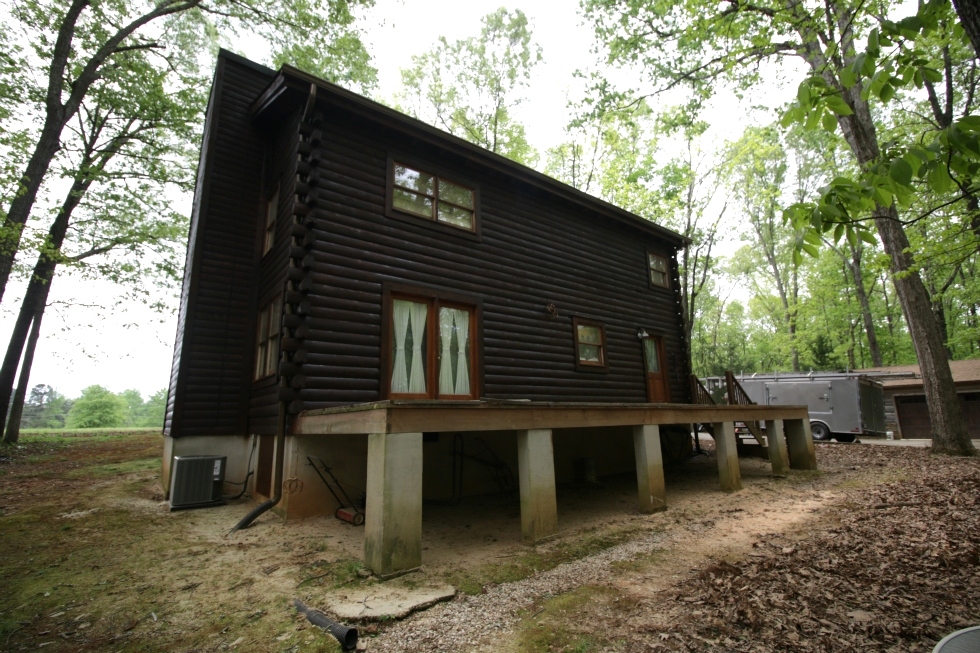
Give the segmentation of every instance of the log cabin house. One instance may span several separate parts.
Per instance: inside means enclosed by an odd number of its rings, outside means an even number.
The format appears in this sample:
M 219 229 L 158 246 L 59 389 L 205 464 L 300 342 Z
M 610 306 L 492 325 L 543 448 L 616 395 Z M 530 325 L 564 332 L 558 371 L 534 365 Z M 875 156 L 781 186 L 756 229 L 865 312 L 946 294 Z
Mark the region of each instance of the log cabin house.
M 226 480 L 248 479 L 251 496 L 279 499 L 275 511 L 287 518 L 329 514 L 337 507 L 311 466 L 319 458 L 353 494 L 365 493 L 366 505 L 365 558 L 378 573 L 398 572 L 421 563 L 421 501 L 506 489 L 520 490 L 523 536 L 529 541 L 556 531 L 555 483 L 572 478 L 584 459 L 601 474 L 637 469 L 641 511 L 665 507 L 658 424 L 718 422 L 722 487 L 736 490 L 739 480 L 732 425 L 737 408 L 692 405 L 687 353 L 683 343 L 676 252 L 685 243 L 682 236 L 493 153 L 291 67 L 273 71 L 228 52 L 220 52 L 206 117 L 190 230 L 164 433 L 164 484 L 174 455 L 217 454 L 228 456 Z M 758 419 L 785 421 L 793 466 L 813 466 L 805 412 L 755 407 Z

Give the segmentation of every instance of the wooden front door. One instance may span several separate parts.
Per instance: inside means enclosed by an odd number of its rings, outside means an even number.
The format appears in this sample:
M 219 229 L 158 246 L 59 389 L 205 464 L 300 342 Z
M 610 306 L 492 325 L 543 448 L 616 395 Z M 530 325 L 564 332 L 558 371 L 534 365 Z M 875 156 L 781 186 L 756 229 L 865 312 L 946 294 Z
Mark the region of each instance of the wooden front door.
M 661 337 L 649 336 L 642 339 L 647 385 L 648 402 L 661 403 L 670 401 L 669 387 L 667 381 L 667 371 L 664 364 L 663 343 Z

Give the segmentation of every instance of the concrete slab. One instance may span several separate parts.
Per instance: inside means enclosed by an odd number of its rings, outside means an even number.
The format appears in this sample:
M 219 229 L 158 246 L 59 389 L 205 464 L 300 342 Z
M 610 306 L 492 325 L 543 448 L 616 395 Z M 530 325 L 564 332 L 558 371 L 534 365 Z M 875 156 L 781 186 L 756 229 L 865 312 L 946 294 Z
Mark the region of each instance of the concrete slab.
M 915 439 L 889 440 L 882 438 L 878 438 L 865 436 L 861 436 L 860 443 L 872 445 L 907 447 L 926 448 L 932 445 L 931 439 Z M 971 440 L 976 448 L 980 449 L 980 440 L 975 439 Z
M 452 599 L 457 591 L 450 585 L 445 585 L 422 587 L 410 587 L 385 583 L 362 588 L 340 590 L 327 594 L 316 602 L 323 609 L 343 622 L 373 621 L 385 619 L 401 619 L 416 611 L 430 607 L 436 603 Z

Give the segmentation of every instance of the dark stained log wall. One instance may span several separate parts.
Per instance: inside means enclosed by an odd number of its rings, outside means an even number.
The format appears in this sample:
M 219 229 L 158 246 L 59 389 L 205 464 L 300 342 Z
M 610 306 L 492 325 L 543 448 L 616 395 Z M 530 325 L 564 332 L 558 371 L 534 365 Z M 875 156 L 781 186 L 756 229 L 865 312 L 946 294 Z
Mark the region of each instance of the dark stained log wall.
M 321 94 L 310 122 L 301 127 L 306 92 L 278 105 L 274 114 L 249 117 L 251 105 L 269 85 L 274 73 L 224 52 L 219 60 L 194 215 L 166 427 L 172 435 L 272 434 L 276 425 L 279 379 L 273 376 L 253 381 L 257 313 L 282 291 L 291 254 L 294 201 L 298 201 L 315 238 L 303 277 L 310 282 L 304 346 L 308 353 L 293 411 L 383 399 L 388 375 L 383 354 L 384 292 L 411 285 L 468 297 L 479 306 L 478 342 L 481 396 L 508 400 L 646 402 L 646 382 L 638 327 L 663 337 L 672 402 L 689 402 L 688 374 L 677 292 L 648 284 L 647 251 L 671 260 L 673 288 L 678 284 L 673 245 L 655 234 L 611 218 L 598 203 L 596 211 L 542 189 L 449 144 L 440 146 L 409 128 L 391 127 L 332 103 L 329 93 Z M 480 233 L 476 235 L 418 218 L 385 216 L 387 166 L 390 155 L 428 171 L 471 182 L 480 193 Z M 608 372 L 577 371 L 571 318 L 576 316 L 605 324 Z M 280 184 L 276 242 L 272 252 L 262 257 L 266 197 Z M 310 149 L 298 132 L 309 134 L 314 122 L 318 140 Z M 557 318 L 546 312 L 547 304 L 558 307 Z
M 661 240 L 479 165 L 468 159 L 415 140 L 396 130 L 387 130 L 342 110 L 320 105 L 315 117 L 323 137 L 311 156 L 317 162 L 311 191 L 306 197 L 315 226 L 314 264 L 308 274 L 313 281 L 305 388 L 300 393 L 304 409 L 382 399 L 388 373 L 382 370 L 383 289 L 394 285 L 425 286 L 470 297 L 482 305 L 481 324 L 483 396 L 548 401 L 647 401 L 639 327 L 664 338 L 672 401 L 688 402 L 686 356 L 683 352 L 677 294 L 672 290 L 649 287 L 647 276 L 647 250 L 673 260 L 673 248 Z M 408 160 L 425 170 L 469 180 L 479 187 L 481 207 L 480 237 L 420 219 L 397 219 L 384 216 L 388 155 Z M 571 317 L 576 316 L 601 321 L 605 326 L 610 364 L 608 372 L 576 371 Z M 265 432 L 274 427 L 274 403 L 255 384 L 250 425 Z M 560 314 L 553 319 L 544 308 L 552 302 Z
M 249 106 L 274 76 L 272 71 L 225 52 L 219 58 L 207 116 L 192 217 L 164 433 L 174 436 L 240 434 L 247 433 L 248 401 L 254 351 L 254 332 L 258 247 L 258 225 L 261 197 L 265 139 L 248 115 Z

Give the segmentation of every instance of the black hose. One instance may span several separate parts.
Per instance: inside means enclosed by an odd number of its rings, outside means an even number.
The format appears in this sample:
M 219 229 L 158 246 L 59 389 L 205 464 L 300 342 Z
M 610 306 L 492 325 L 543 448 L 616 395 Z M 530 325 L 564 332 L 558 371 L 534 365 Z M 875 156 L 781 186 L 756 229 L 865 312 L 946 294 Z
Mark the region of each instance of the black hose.
M 235 482 L 229 484 L 236 485 L 241 485 L 242 487 L 239 493 L 232 495 L 222 495 L 220 499 L 227 501 L 231 500 L 231 501 L 239 499 L 246 493 L 247 489 L 247 484 L 249 479 L 254 472 L 253 471 L 249 471 L 246 476 L 245 480 L 240 483 Z
M 311 623 L 321 628 L 330 632 L 338 641 L 344 651 L 350 651 L 355 649 L 357 645 L 358 632 L 356 627 L 350 627 L 335 621 L 331 619 L 321 611 L 309 608 L 299 599 L 294 599 L 294 605 L 298 612 L 303 613 Z
M 236 500 L 245 495 L 249 478 L 254 474 L 254 470 L 252 470 L 252 461 L 257 442 L 257 436 L 252 436 L 252 445 L 246 469 L 247 469 L 247 474 L 243 482 L 235 482 L 225 481 L 226 484 L 235 485 L 241 485 L 241 490 L 238 494 L 231 496 L 222 496 L 221 500 Z

